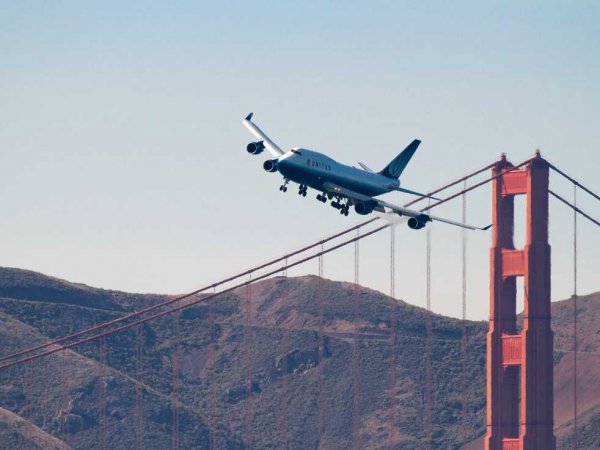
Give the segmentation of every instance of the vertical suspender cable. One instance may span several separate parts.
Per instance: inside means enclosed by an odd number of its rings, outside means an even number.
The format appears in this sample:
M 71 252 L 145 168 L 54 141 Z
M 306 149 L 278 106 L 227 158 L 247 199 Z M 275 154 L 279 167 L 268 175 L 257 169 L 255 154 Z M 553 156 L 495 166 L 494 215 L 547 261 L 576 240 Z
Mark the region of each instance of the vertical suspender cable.
M 144 429 L 143 422 L 143 401 L 142 380 L 143 360 L 142 362 L 143 352 L 143 325 L 139 324 L 136 328 L 136 374 L 135 395 L 136 405 L 135 403 L 136 411 L 135 415 L 136 423 L 136 428 L 135 432 L 136 440 L 136 450 L 142 450 L 144 446 L 143 439 L 143 433 Z
M 24 364 L 23 366 L 22 385 L 22 389 L 25 401 L 24 409 L 26 413 L 25 417 L 35 424 L 35 420 L 33 417 L 33 413 L 35 409 L 33 406 L 33 389 L 32 391 L 33 384 L 32 367 L 35 362 L 31 361 Z
M 394 224 L 390 228 L 390 306 L 389 320 L 390 334 L 389 340 L 390 354 L 390 361 L 388 390 L 389 414 L 388 449 L 392 450 L 395 445 L 395 413 L 396 403 L 395 399 L 396 383 L 396 356 L 395 352 L 396 338 L 396 320 L 395 309 L 396 305 L 395 298 L 395 236 L 396 230 Z
M 216 380 L 208 379 L 210 392 L 209 409 L 209 450 L 215 450 L 216 405 Z M 210 371 L 215 374 L 216 350 L 216 330 L 214 308 L 214 298 L 208 301 L 210 333 L 209 354 L 208 356 Z M 213 295 L 216 295 L 216 287 L 213 287 Z
M 432 423 L 432 405 L 431 392 L 432 388 L 431 361 L 431 271 L 431 226 L 427 226 L 426 235 L 426 309 L 425 326 L 426 330 L 425 347 L 425 384 L 424 407 L 424 435 L 425 447 L 427 450 L 431 449 Z
M 289 331 L 288 331 L 285 319 L 282 324 L 283 338 L 283 356 L 281 361 L 283 381 L 283 393 L 281 417 L 282 424 L 281 429 L 281 446 L 282 450 L 288 450 L 288 411 L 289 395 L 288 364 L 289 342 Z M 282 297 L 282 308 L 287 314 L 288 308 L 288 302 L 289 282 L 287 268 L 284 268 L 282 274 L 284 278 Z M 288 259 L 286 258 L 284 267 L 287 267 L 288 263 Z
M 578 334 L 577 318 L 578 308 L 577 301 L 578 297 L 577 288 L 577 210 L 574 208 L 573 229 L 573 311 L 573 340 L 574 344 L 573 361 L 573 388 L 574 390 L 573 395 L 574 439 L 574 449 L 578 449 L 578 425 L 577 421 L 578 411 L 577 382 L 577 370 Z M 574 206 L 577 207 L 577 185 L 573 184 L 574 194 Z
M 324 274 L 323 259 L 323 254 L 320 254 L 318 260 L 319 268 L 318 292 L 319 324 L 318 347 L 318 448 L 323 448 L 324 430 L 324 282 L 323 278 Z M 321 244 L 321 253 L 323 250 L 323 244 Z
M 252 389 L 253 367 L 253 357 L 252 328 L 253 322 L 252 313 L 252 293 L 251 289 L 252 273 L 249 273 L 249 282 L 246 286 L 246 325 L 245 329 L 246 351 L 246 390 L 245 413 L 245 422 L 244 426 L 245 430 L 246 449 L 252 449 Z
M 69 379 L 70 381 L 68 370 L 67 357 L 68 353 L 65 352 L 61 355 L 59 355 L 59 359 L 62 359 L 60 373 L 61 382 L 65 393 L 65 398 L 68 399 L 69 397 Z M 60 423 L 62 435 L 62 439 L 67 445 L 69 438 L 68 415 L 69 414 L 68 405 L 68 400 L 66 407 L 64 411 L 61 411 L 60 415 L 61 423 Z
M 179 369 L 180 335 L 180 311 L 178 311 L 173 314 L 174 328 L 174 339 L 172 351 L 172 384 L 173 382 L 172 391 L 172 411 L 173 415 L 172 422 L 172 446 L 173 450 L 179 450 Z
M 462 331 L 461 350 L 462 372 L 462 445 L 466 445 L 467 441 L 467 429 L 468 425 L 467 406 L 467 326 L 466 322 L 467 306 L 467 267 L 466 263 L 467 251 L 467 238 L 466 229 L 462 227 L 462 249 L 461 253 L 462 259 Z M 467 220 L 466 197 L 466 193 L 462 194 L 462 223 L 466 224 Z M 463 189 L 466 190 L 467 184 L 465 179 Z
M 106 371 L 107 357 L 106 336 L 101 337 L 99 342 L 100 346 L 100 359 L 99 386 L 98 392 L 99 396 L 99 410 L 98 433 L 99 431 L 98 444 L 99 450 L 106 450 L 106 413 L 107 377 Z
M 360 344 L 359 337 L 360 318 L 359 313 L 360 302 L 359 273 L 359 242 L 357 239 L 354 244 L 354 332 L 354 352 L 353 356 L 354 364 L 354 403 L 353 426 L 353 430 L 354 450 L 361 450 L 360 437 L 360 363 L 359 359 L 360 355 L 359 348 Z M 358 237 L 360 232 L 357 228 L 356 232 Z

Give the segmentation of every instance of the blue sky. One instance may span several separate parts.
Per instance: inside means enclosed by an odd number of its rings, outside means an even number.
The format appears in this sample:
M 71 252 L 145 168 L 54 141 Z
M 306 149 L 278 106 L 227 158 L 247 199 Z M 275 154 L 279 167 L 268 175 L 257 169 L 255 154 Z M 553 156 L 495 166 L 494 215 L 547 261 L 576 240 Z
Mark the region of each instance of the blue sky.
M 263 157 L 251 157 L 244 150 L 251 137 L 240 121 L 251 110 L 257 123 L 282 147 L 302 146 L 322 151 L 347 164 L 362 161 L 379 170 L 415 137 L 424 141 L 403 177 L 404 186 L 427 191 L 495 159 L 504 151 L 513 162 L 521 162 L 539 147 L 546 158 L 599 193 L 600 141 L 600 6 L 595 2 L 176 2 L 172 4 L 105 2 L 3 2 L 0 6 L 0 146 L 3 172 L 0 182 L 2 265 L 26 268 L 97 286 L 142 292 L 182 292 L 220 278 L 338 230 L 358 219 L 344 218 L 312 199 L 278 192 L 279 178 L 262 170 Z M 433 310 L 447 314 L 460 315 L 460 232 L 437 224 L 433 229 Z M 398 228 L 397 296 L 424 305 L 425 234 Z M 561 206 L 552 202 L 553 299 L 571 295 L 571 214 Z M 487 266 L 489 234 L 469 234 L 469 317 L 484 318 L 487 313 Z M 361 283 L 385 291 L 388 286 L 387 250 L 388 234 L 366 240 L 361 248 Z M 598 228 L 581 221 L 580 292 L 600 290 L 594 276 L 600 249 Z M 350 250 L 325 259 L 325 277 L 350 280 L 353 270 Z M 473 223 L 488 223 L 490 194 L 488 188 L 470 199 L 468 215 Z M 581 196 L 583 208 L 599 218 L 600 205 Z M 458 202 L 439 211 L 450 217 L 461 217 Z M 553 187 L 570 196 L 570 186 L 553 177 Z M 403 204 L 409 197 L 392 193 L 386 199 Z M 316 271 L 315 264 L 291 272 L 296 275 Z

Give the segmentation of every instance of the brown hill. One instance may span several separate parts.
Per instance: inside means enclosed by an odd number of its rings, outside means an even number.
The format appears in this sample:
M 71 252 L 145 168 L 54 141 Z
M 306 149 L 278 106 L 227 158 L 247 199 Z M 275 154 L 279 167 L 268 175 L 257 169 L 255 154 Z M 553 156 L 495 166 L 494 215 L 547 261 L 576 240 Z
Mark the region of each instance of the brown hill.
M 0 407 L 0 435 L 3 436 L 2 443 L 2 448 L 25 448 L 35 450 L 69 450 L 72 448 L 62 441 L 52 436 L 30 422 L 13 413 Z
M 254 284 L 250 289 L 252 314 L 248 321 L 247 290 L 222 295 L 213 301 L 216 337 L 212 340 L 207 303 L 183 310 L 177 323 L 180 330 L 179 388 L 180 408 L 179 427 L 181 448 L 208 448 L 209 423 L 215 423 L 216 448 L 240 448 L 250 425 L 253 448 L 280 448 L 285 439 L 291 448 L 317 448 L 340 449 L 351 448 L 355 391 L 359 399 L 361 448 L 380 448 L 386 446 L 389 427 L 389 378 L 391 374 L 390 313 L 396 318 L 398 335 L 394 347 L 396 388 L 393 395 L 397 405 L 394 424 L 397 449 L 422 448 L 424 415 L 425 311 L 366 288 L 360 288 L 360 338 L 356 347 L 354 337 L 354 285 L 310 277 L 274 278 Z M 98 399 L 99 373 L 105 371 L 107 426 L 111 449 L 135 446 L 135 331 L 108 338 L 107 368 L 99 363 L 99 344 L 90 344 L 30 365 L 28 372 L 22 369 L 0 372 L 0 405 L 76 448 L 89 448 L 98 436 Z M 48 278 L 49 300 L 44 300 L 45 276 L 0 268 L 0 355 L 102 321 L 165 298 L 105 291 Z M 461 437 L 461 322 L 434 314 L 432 321 L 432 447 L 437 448 L 459 448 Z M 172 417 L 173 367 L 171 358 L 176 336 L 173 318 L 162 318 L 143 327 L 143 367 L 144 439 L 161 449 L 170 445 Z M 485 380 L 485 322 L 468 322 L 468 373 L 467 434 L 473 438 L 484 432 Z M 557 424 L 562 443 L 569 441 L 569 352 L 569 301 L 555 304 L 555 321 L 557 356 Z M 593 361 L 579 383 L 589 398 L 580 402 L 581 424 L 590 424 L 580 431 L 593 440 L 599 398 L 594 379 L 599 372 Z M 597 350 L 600 295 L 582 298 L 581 349 L 591 352 Z M 319 292 L 323 297 L 324 355 L 319 361 Z M 323 380 L 323 398 L 319 404 L 319 377 Z M 320 420 L 323 428 L 322 442 L 318 442 Z M 32 276 L 34 289 L 27 289 Z M 358 369 L 359 386 L 354 384 Z

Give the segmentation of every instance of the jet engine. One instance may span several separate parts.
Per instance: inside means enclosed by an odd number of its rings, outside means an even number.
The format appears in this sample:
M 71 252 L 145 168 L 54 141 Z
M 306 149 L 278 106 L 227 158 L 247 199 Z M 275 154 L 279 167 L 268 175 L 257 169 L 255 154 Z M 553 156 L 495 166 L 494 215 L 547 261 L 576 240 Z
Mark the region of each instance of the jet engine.
M 252 142 L 247 145 L 247 149 L 248 153 L 255 155 L 262 153 L 265 147 L 263 141 L 259 141 L 257 142 Z
M 375 208 L 376 204 L 373 200 L 368 202 L 359 202 L 355 204 L 355 212 L 360 215 L 365 215 L 370 214 L 373 210 Z
M 410 228 L 413 229 L 420 229 L 424 227 L 429 220 L 430 222 L 430 217 L 424 214 L 420 214 L 420 215 L 413 217 L 410 218 L 407 223 Z
M 272 173 L 277 171 L 277 160 L 268 160 L 264 162 L 263 167 L 265 171 Z

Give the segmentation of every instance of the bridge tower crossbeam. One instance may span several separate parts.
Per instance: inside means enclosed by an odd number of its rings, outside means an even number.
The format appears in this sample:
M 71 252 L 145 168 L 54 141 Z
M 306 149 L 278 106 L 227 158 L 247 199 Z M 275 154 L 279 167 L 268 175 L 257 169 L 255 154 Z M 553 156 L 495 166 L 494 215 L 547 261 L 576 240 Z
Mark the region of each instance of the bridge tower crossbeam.
M 553 334 L 551 328 L 550 285 L 550 247 L 548 241 L 548 186 L 549 164 L 538 153 L 523 169 L 513 170 L 504 155 L 493 170 L 495 177 L 492 182 L 493 241 L 490 253 L 490 319 L 487 337 L 487 429 L 484 443 L 486 450 L 532 450 L 537 449 L 556 450 L 556 440 L 553 434 Z M 526 243 L 524 249 L 515 249 L 513 241 L 514 219 L 514 195 L 526 195 Z M 517 331 L 516 279 L 519 275 L 524 277 L 524 306 L 522 331 Z

